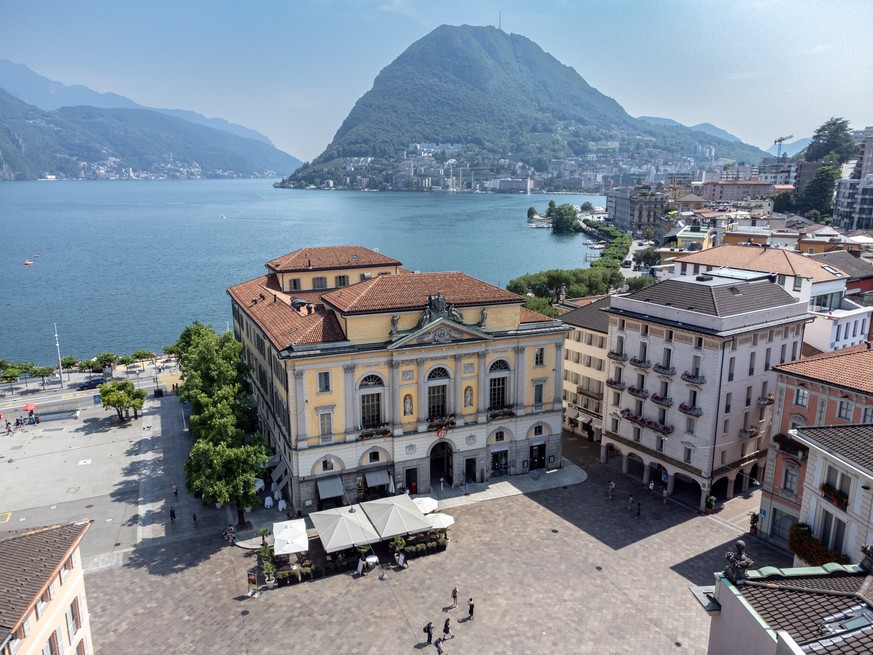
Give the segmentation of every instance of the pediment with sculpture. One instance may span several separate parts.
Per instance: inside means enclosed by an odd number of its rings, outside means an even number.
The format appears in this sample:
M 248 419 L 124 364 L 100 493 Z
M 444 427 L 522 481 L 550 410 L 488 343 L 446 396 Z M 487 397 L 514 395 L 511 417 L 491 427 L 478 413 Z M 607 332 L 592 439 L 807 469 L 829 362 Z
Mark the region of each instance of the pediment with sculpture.
M 464 341 L 474 339 L 491 339 L 490 335 L 483 330 L 487 320 L 487 311 L 484 307 L 480 310 L 479 321 L 473 324 L 464 323 L 463 314 L 455 307 L 447 302 L 442 293 L 428 296 L 428 303 L 423 310 L 415 327 L 409 330 L 398 330 L 399 315 L 392 315 L 390 336 L 392 340 L 389 350 L 411 345 L 436 344 L 446 344 L 455 341 Z

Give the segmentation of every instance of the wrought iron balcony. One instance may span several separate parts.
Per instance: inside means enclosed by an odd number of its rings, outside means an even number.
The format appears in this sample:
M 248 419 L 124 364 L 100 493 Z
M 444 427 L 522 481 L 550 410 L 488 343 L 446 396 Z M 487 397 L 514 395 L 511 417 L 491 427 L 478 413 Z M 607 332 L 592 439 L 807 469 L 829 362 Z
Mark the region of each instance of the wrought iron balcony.
M 759 436 L 761 431 L 759 427 L 752 427 L 748 429 L 742 429 L 738 432 L 738 436 L 744 439 L 753 438 Z
M 701 407 L 697 406 L 689 405 L 683 402 L 684 403 L 680 403 L 678 408 L 680 412 L 684 413 L 691 416 L 698 417 L 702 415 L 703 411 Z
M 444 428 L 448 428 L 455 427 L 456 424 L 455 419 L 455 414 L 452 413 L 445 416 L 437 417 L 428 417 L 427 431 L 435 431 Z
M 757 399 L 757 404 L 761 406 L 765 406 L 773 404 L 775 401 L 775 394 L 770 394 L 766 396 L 762 396 Z
M 681 374 L 681 379 L 685 381 L 693 384 L 700 385 L 705 384 L 706 380 L 705 376 L 701 375 L 696 375 L 691 372 L 687 371 Z
M 674 430 L 673 426 L 665 425 L 658 422 L 633 413 L 630 409 L 626 408 L 619 413 L 622 417 L 642 427 L 648 428 L 665 435 L 671 434 Z
M 653 365 L 653 369 L 656 373 L 670 376 L 675 375 L 676 371 L 675 367 L 670 367 L 666 366 L 657 363 Z
M 648 360 L 643 360 L 637 357 L 632 357 L 629 361 L 630 365 L 640 368 L 650 368 L 652 363 Z
M 611 388 L 617 390 L 622 391 L 627 387 L 626 383 L 619 381 L 615 380 L 611 378 L 606 380 L 606 385 Z
M 606 356 L 610 359 L 623 362 L 628 360 L 628 356 L 626 353 L 615 351 L 609 351 Z
M 510 405 L 506 406 L 500 407 L 488 407 L 488 420 L 493 420 L 503 418 L 515 417 L 514 407 Z
M 659 405 L 666 407 L 672 406 L 673 402 L 672 397 L 664 397 L 657 394 L 653 393 L 650 398 L 651 401 Z
M 377 426 L 361 428 L 358 434 L 358 440 L 364 440 L 382 437 L 387 437 L 392 434 L 388 423 Z
M 649 397 L 649 392 L 644 389 L 640 389 L 634 386 L 630 386 L 627 390 L 629 394 L 630 394 L 639 398 L 645 399 Z

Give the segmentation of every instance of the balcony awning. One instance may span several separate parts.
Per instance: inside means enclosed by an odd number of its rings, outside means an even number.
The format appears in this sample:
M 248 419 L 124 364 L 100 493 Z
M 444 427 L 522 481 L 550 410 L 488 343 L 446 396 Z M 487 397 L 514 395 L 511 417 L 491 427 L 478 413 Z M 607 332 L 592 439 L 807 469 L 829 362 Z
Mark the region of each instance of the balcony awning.
M 365 472 L 365 478 L 367 486 L 370 488 L 389 484 L 389 478 L 387 469 L 378 469 L 380 470 L 368 471 Z
M 344 492 L 340 476 L 333 476 L 326 478 L 318 479 L 317 484 L 319 496 L 322 500 L 337 497 L 342 497 Z

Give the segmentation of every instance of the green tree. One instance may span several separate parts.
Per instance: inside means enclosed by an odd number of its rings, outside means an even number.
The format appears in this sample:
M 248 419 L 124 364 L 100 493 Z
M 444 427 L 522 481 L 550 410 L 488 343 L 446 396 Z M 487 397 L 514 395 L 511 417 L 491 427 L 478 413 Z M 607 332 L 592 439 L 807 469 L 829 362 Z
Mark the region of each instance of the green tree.
M 198 404 L 201 408 L 199 412 L 191 415 L 189 422 L 192 433 L 196 439 L 205 439 L 214 443 L 224 442 L 232 445 L 241 442 L 243 433 L 238 426 L 237 416 L 234 409 L 235 399 L 233 386 L 226 386 L 217 390 L 213 396 L 202 395 L 198 400 Z
M 773 197 L 773 211 L 777 213 L 790 213 L 794 211 L 794 205 L 791 194 L 788 192 L 780 192 Z
M 651 241 L 654 236 L 654 230 L 652 226 L 646 226 L 643 230 L 643 239 L 646 241 Z
M 145 349 L 139 349 L 130 354 L 132 359 L 137 362 L 144 362 L 150 360 L 154 358 L 153 352 Z
M 591 202 L 587 201 L 586 201 L 581 205 L 580 210 L 584 212 L 589 212 L 594 210 L 594 206 Z
M 52 367 L 37 367 L 30 373 L 35 377 L 40 377 L 42 384 L 43 388 L 45 388 L 47 383 L 47 379 L 53 374 L 54 370 Z
M 638 276 L 627 278 L 627 286 L 629 292 L 634 292 L 651 286 L 657 283 L 655 279 L 648 275 L 640 275 Z
M 64 369 L 71 369 L 77 366 L 79 360 L 74 356 L 68 355 L 61 358 L 61 364 Z
M 660 256 L 652 246 L 645 249 L 635 252 L 633 256 L 633 261 L 637 264 L 648 267 L 654 266 L 660 263 Z
M 575 208 L 569 204 L 562 204 L 553 211 L 551 216 L 552 222 L 552 230 L 556 233 L 570 233 L 575 232 L 580 225 L 577 216 Z
M 536 213 L 537 213 L 535 208 L 531 206 L 531 207 L 528 208 L 527 213 L 527 218 L 529 221 L 533 219 L 536 215 Z
M 835 185 L 840 173 L 839 167 L 835 165 L 824 165 L 817 170 L 812 180 L 806 184 L 798 205 L 801 212 L 806 213 L 812 210 L 816 210 L 822 215 L 830 215 L 833 203 Z
M 814 132 L 811 143 L 807 147 L 804 154 L 805 160 L 809 162 L 828 159 L 841 164 L 846 162 L 857 153 L 857 149 L 853 141 L 848 120 L 841 118 L 832 117 L 818 128 Z
M 116 363 L 117 363 L 118 355 L 108 352 L 107 352 L 97 354 L 88 364 L 91 371 L 98 372 L 102 372 L 105 368 L 110 367 Z
M 8 368 L 4 368 L 1 375 L 3 382 L 9 383 L 10 387 L 10 392 L 14 393 L 13 385 L 18 379 L 21 374 L 20 370 L 14 367 L 10 367 Z
M 204 504 L 214 503 L 221 504 L 236 502 L 240 508 L 254 505 L 259 500 L 254 491 L 255 480 L 267 465 L 268 451 L 263 439 L 259 434 L 255 434 L 247 443 L 236 445 L 220 442 L 216 443 L 205 439 L 198 439 L 194 444 L 184 465 L 186 480 L 186 487 L 189 492 L 201 495 Z
M 558 310 L 553 307 L 548 299 L 534 296 L 527 296 L 523 306 L 528 309 L 550 317 L 555 317 L 559 314 Z
M 113 380 L 98 387 L 102 404 L 105 409 L 115 409 L 120 422 L 125 421 L 124 412 L 130 409 L 134 409 L 134 418 L 138 418 L 138 412 L 142 409 L 146 395 L 145 391 L 141 389 L 136 389 L 133 383 L 127 380 Z

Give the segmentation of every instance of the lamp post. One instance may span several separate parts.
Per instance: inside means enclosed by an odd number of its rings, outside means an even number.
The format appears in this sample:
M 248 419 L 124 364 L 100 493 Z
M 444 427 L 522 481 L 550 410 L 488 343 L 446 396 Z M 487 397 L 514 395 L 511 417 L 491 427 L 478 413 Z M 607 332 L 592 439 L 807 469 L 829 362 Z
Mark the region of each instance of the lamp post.
M 59 382 L 63 387 L 63 370 L 62 361 L 59 343 L 59 339 L 56 324 L 57 323 L 53 324 L 54 328 L 54 333 L 59 369 Z M 70 379 L 68 373 L 68 381 Z

